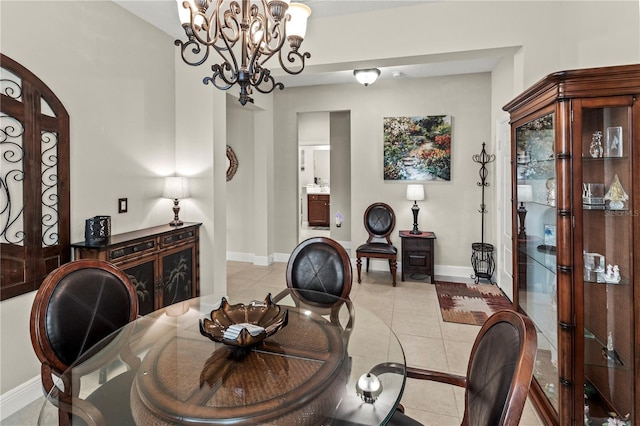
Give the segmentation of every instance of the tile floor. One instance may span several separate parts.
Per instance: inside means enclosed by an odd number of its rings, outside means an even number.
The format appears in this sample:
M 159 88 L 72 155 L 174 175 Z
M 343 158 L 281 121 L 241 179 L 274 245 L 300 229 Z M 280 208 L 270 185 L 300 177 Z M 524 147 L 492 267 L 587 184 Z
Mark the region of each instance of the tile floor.
M 470 349 L 480 327 L 443 322 L 440 314 L 435 287 L 426 281 L 397 281 L 397 287 L 393 288 L 390 284 L 389 272 L 372 271 L 363 275 L 362 283 L 358 284 L 355 275 L 351 297 L 357 304 L 364 304 L 390 326 L 402 344 L 408 365 L 465 374 Z M 426 425 L 459 425 L 463 411 L 464 392 L 452 386 L 408 379 L 402 400 L 407 414 Z M 230 300 L 243 300 L 247 297 L 254 298 L 256 294 L 276 293 L 285 286 L 286 263 L 275 263 L 268 267 L 239 262 L 227 262 L 228 292 Z M 36 401 L 3 421 L 2 425 L 20 426 L 36 424 L 41 401 Z M 542 424 L 528 401 L 520 425 L 525 426 L 538 426 Z

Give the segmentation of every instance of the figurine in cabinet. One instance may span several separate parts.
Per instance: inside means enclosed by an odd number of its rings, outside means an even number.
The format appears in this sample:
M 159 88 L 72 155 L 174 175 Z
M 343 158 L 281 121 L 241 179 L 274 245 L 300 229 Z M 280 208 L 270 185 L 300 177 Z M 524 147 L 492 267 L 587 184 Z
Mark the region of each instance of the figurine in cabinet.
M 617 174 L 615 174 L 614 179 L 607 193 L 605 194 L 604 199 L 610 201 L 609 205 L 610 209 L 615 210 L 622 210 L 624 207 L 624 202 L 628 200 L 629 196 L 624 189 L 621 184 L 619 178 Z
M 619 283 L 621 278 L 620 276 L 619 267 L 618 265 L 614 265 L 608 264 L 607 267 L 607 271 L 604 277 L 605 282 L 607 283 L 611 283 L 615 284 Z
M 619 355 L 613 346 L 612 334 L 613 333 L 609 332 L 607 338 L 607 346 L 602 348 L 602 355 L 604 359 L 611 363 L 615 363 L 620 365 L 624 365 Z

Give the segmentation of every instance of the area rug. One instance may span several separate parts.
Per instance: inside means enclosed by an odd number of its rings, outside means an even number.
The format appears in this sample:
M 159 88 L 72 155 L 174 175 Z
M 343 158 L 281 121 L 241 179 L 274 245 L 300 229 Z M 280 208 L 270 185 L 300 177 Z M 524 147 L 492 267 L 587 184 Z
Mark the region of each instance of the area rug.
M 512 304 L 504 295 L 498 286 L 489 284 L 471 284 L 447 282 L 437 282 L 435 284 L 443 320 L 449 322 L 477 325 L 483 325 L 487 318 L 500 309 L 512 309 Z

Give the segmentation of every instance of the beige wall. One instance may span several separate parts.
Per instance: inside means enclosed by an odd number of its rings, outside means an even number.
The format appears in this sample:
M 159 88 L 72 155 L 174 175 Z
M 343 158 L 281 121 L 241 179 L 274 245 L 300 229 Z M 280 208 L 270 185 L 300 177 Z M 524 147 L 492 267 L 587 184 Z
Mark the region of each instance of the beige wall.
M 352 184 L 351 179 L 351 117 L 349 111 L 336 111 L 330 113 L 330 133 L 331 155 L 330 159 L 331 177 L 331 183 L 336 182 L 336 187 L 332 188 L 330 200 L 330 221 L 331 231 L 330 236 L 347 248 L 352 248 L 351 235 L 351 229 L 353 221 L 350 217 Z M 335 225 L 335 216 L 338 211 L 345 217 L 345 221 L 340 228 Z
M 227 129 L 227 144 L 232 147 L 238 159 L 239 164 L 237 172 L 233 179 L 226 184 L 229 195 L 227 202 L 227 227 L 228 243 L 227 248 L 228 256 L 236 260 L 253 262 L 255 251 L 253 238 L 255 225 L 254 220 L 255 210 L 262 210 L 262 206 L 255 206 L 251 190 L 255 178 L 253 165 L 255 161 L 254 150 L 254 112 L 241 107 L 236 100 L 229 96 L 228 104 Z
M 173 173 L 175 152 L 174 46 L 170 37 L 151 26 L 141 25 L 138 19 L 111 2 L 23 2 L 1 1 L 1 48 L 3 53 L 17 61 L 41 78 L 58 96 L 70 114 L 71 194 L 71 238 L 73 242 L 84 240 L 84 219 L 97 215 L 111 215 L 113 234 L 169 221 L 172 217 L 171 201 L 161 199 L 162 176 Z M 0 312 L 2 341 L 0 367 L 0 392 L 4 393 L 37 375 L 40 368 L 29 341 L 29 314 L 34 293 L 0 302 Z M 128 214 L 117 214 L 117 200 L 123 196 L 129 199 Z M 136 36 L 131 38 L 131 28 L 136 26 Z
M 397 219 L 396 229 L 412 229 L 411 203 L 405 199 L 406 182 L 384 181 L 382 174 L 382 121 L 385 116 L 451 115 L 453 119 L 452 150 L 452 178 L 450 182 L 425 182 L 426 199 L 421 205 L 419 220 L 422 229 L 435 231 L 439 237 L 436 243 L 436 263 L 466 270 L 469 266 L 471 242 L 479 238 L 479 215 L 475 214 L 480 202 L 480 194 L 476 184 L 478 171 L 471 161 L 471 155 L 480 151 L 482 142 L 490 139 L 491 130 L 490 111 L 490 73 L 477 74 L 409 80 L 381 80 L 366 88 L 359 85 L 341 85 L 286 89 L 275 96 L 276 127 L 280 129 L 275 154 L 276 186 L 279 190 L 276 195 L 276 252 L 289 253 L 296 244 L 296 193 L 295 179 L 297 171 L 296 113 L 312 111 L 350 111 L 351 148 L 350 152 L 351 208 L 350 213 L 351 243 L 355 246 L 366 241 L 367 234 L 361 225 L 363 212 L 371 202 L 382 201 L 388 203 L 395 211 Z M 343 183 L 332 178 L 332 191 L 338 191 Z M 398 246 L 400 242 L 396 231 L 391 238 Z

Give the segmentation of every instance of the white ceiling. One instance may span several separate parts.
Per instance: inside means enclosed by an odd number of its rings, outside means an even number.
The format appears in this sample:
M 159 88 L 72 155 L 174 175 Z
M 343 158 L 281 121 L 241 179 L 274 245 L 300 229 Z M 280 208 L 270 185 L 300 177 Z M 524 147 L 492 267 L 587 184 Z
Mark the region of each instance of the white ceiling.
M 505 53 L 504 49 L 495 49 L 491 51 L 472 55 L 441 55 L 426 59 L 417 64 L 399 64 L 389 63 L 374 65 L 381 70 L 380 79 L 405 78 L 415 78 L 483 72 L 488 72 L 493 69 Z M 184 39 L 185 35 L 178 18 L 177 4 L 175 0 L 111 0 L 119 5 L 168 34 L 176 39 Z M 312 13 L 310 19 L 316 19 L 328 16 L 350 14 L 382 9 L 404 6 L 438 0 L 414 0 L 410 1 L 394 0 L 348 0 L 298 0 L 310 6 Z M 313 72 L 307 67 L 304 72 L 298 75 L 292 75 L 274 72 L 274 76 L 287 87 L 304 86 L 327 84 L 354 83 L 353 69 L 336 70 L 329 72 Z

